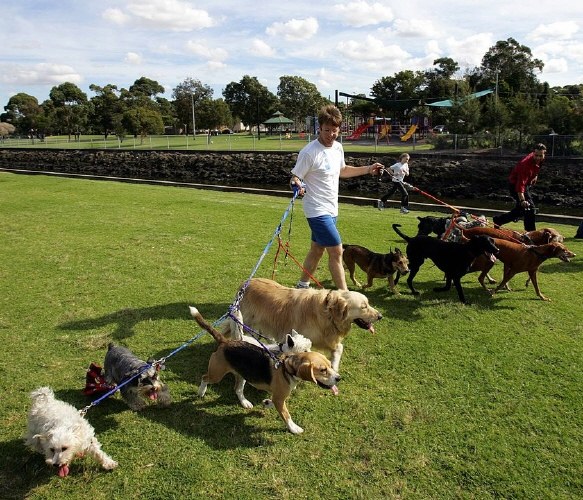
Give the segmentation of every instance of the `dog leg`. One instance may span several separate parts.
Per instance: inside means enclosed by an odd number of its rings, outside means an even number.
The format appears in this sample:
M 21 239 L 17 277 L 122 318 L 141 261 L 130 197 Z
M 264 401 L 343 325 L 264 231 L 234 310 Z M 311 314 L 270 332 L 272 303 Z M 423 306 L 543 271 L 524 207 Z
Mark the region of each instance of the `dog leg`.
M 109 470 L 116 468 L 119 464 L 114 460 L 102 450 L 100 444 L 96 438 L 92 438 L 89 448 L 85 451 L 99 463 L 101 464 L 104 469 Z
M 389 274 L 388 277 L 388 286 L 391 292 L 397 295 L 400 295 L 399 291 L 396 288 L 396 283 L 392 274 Z
M 336 346 L 331 352 L 331 360 L 330 358 L 331 364 L 333 369 L 338 373 L 339 369 L 340 360 L 342 356 L 344 347 L 342 343 L 340 343 L 336 345 Z
M 552 300 L 548 298 L 543 295 L 540 291 L 538 284 L 537 276 L 536 271 L 529 271 L 528 273 L 533 286 L 536 293 L 539 298 L 544 301 L 548 301 Z
M 237 374 L 235 377 L 235 392 L 241 404 L 244 408 L 249 409 L 253 408 L 253 404 L 245 398 L 244 391 L 245 384 L 246 382 L 244 378 Z
M 464 295 L 463 290 L 461 283 L 461 278 L 459 277 L 454 277 L 453 280 L 454 285 L 457 291 L 459 299 L 463 304 L 467 304 L 467 302 Z
M 434 286 L 433 291 L 438 292 L 448 291 L 451 289 L 452 279 L 450 276 L 447 276 L 445 277 L 446 281 L 445 285 L 442 287 L 435 287 Z
M 208 375 L 206 374 L 202 376 L 201 382 L 198 390 L 198 394 L 201 398 L 205 396 L 207 390 L 208 384 Z
M 410 271 L 409 275 L 407 279 L 407 283 L 413 295 L 419 295 L 419 292 L 414 288 L 413 284 L 413 280 L 419 270 L 419 267 L 415 268 L 410 266 Z
M 304 432 L 303 428 L 294 423 L 288 410 L 286 404 L 286 399 L 274 394 L 272 400 L 273 404 L 284 421 L 289 431 L 293 434 L 300 434 Z
M 347 265 L 349 272 L 350 277 L 354 285 L 360 288 L 362 287 L 362 285 L 355 277 L 355 265 L 353 262 L 349 262 Z

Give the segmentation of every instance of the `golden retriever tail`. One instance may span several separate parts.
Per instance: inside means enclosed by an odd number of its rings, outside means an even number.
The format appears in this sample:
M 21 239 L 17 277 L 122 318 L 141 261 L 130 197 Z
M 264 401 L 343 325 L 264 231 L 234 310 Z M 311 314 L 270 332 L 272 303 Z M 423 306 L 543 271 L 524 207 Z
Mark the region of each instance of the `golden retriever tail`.
M 190 305 L 189 308 L 191 315 L 201 327 L 209 333 L 218 343 L 223 343 L 227 341 L 224 336 L 205 320 L 198 310 L 198 309 Z

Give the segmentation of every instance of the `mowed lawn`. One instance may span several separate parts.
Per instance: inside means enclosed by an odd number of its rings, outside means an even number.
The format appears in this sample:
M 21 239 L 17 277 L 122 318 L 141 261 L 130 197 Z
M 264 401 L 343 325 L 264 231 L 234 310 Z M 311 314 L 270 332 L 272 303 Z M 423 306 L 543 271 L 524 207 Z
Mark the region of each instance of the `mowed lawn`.
M 575 226 L 553 226 L 566 236 L 566 245 L 578 255 L 570 264 L 551 259 L 542 265 L 538 283 L 551 302 L 540 301 L 522 274 L 511 281 L 513 292 L 501 292 L 492 299 L 477 283 L 477 275 L 467 275 L 462 282 L 470 305 L 460 305 L 455 291 L 439 294 L 431 290 L 442 282 L 442 274 L 428 260 L 415 280 L 421 296 L 412 297 L 404 281 L 399 284 L 402 295 L 392 295 L 382 279 L 365 293 L 384 316 L 373 335 L 354 326 L 345 343 L 338 397 L 307 382 L 300 385 L 287 402 L 295 422 L 306 430 L 301 436 L 291 435 L 275 411 L 260 408 L 265 394 L 248 386 L 246 396 L 258 406 L 250 411 L 239 406 L 230 379 L 209 388 L 205 399 L 198 399 L 197 388 L 214 344 L 208 334 L 191 341 L 201 331 L 188 314 L 188 304 L 196 305 L 207 319 L 215 321 L 227 311 L 241 282 L 247 279 L 266 249 L 256 274 L 293 286 L 300 272 L 291 258 L 276 255 L 277 243 L 268 246 L 290 199 L 246 194 L 0 173 L 0 401 L 0 498 L 132 499 L 187 498 L 379 499 L 384 498 L 583 498 L 583 283 L 583 240 L 574 240 Z M 108 473 L 87 457 L 74 462 L 69 476 L 62 479 L 22 444 L 31 389 L 49 384 L 60 398 L 81 409 L 91 402 L 81 393 L 90 362 L 101 364 L 110 341 L 126 345 L 142 358 L 161 358 L 187 342 L 191 343 L 168 359 L 163 376 L 174 398 L 170 409 L 150 407 L 140 413 L 131 412 L 117 395 L 90 409 L 87 414 L 105 451 L 120 463 L 117 469 Z M 345 243 L 357 243 L 379 252 L 406 247 L 390 226 L 396 221 L 407 234 L 415 235 L 418 211 L 403 216 L 395 208 L 380 212 L 371 207 L 340 205 L 339 227 Z M 309 244 L 309 234 L 299 201 L 280 232 L 294 257 L 302 261 Z M 331 287 L 325 260 L 316 276 Z M 500 263 L 491 274 L 501 278 Z

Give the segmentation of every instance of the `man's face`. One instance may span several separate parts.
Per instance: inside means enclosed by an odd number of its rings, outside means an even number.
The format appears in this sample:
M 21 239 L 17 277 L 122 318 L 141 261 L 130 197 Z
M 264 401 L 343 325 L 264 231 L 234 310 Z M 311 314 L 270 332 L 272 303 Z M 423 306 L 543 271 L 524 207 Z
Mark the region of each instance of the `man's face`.
M 319 137 L 319 141 L 326 147 L 331 147 L 337 138 L 339 134 L 340 128 L 330 124 L 325 124 L 320 127 Z

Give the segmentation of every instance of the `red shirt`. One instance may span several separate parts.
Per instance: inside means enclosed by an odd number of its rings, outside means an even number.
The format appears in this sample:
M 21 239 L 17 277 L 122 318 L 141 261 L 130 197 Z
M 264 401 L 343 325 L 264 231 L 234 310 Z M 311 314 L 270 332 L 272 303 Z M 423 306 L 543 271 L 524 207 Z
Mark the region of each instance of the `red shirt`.
M 509 182 L 514 186 L 516 193 L 525 193 L 526 186 L 530 185 L 537 176 L 541 165 L 536 163 L 536 159 L 533 152 L 531 152 L 516 164 L 516 165 L 512 170 L 509 176 Z

